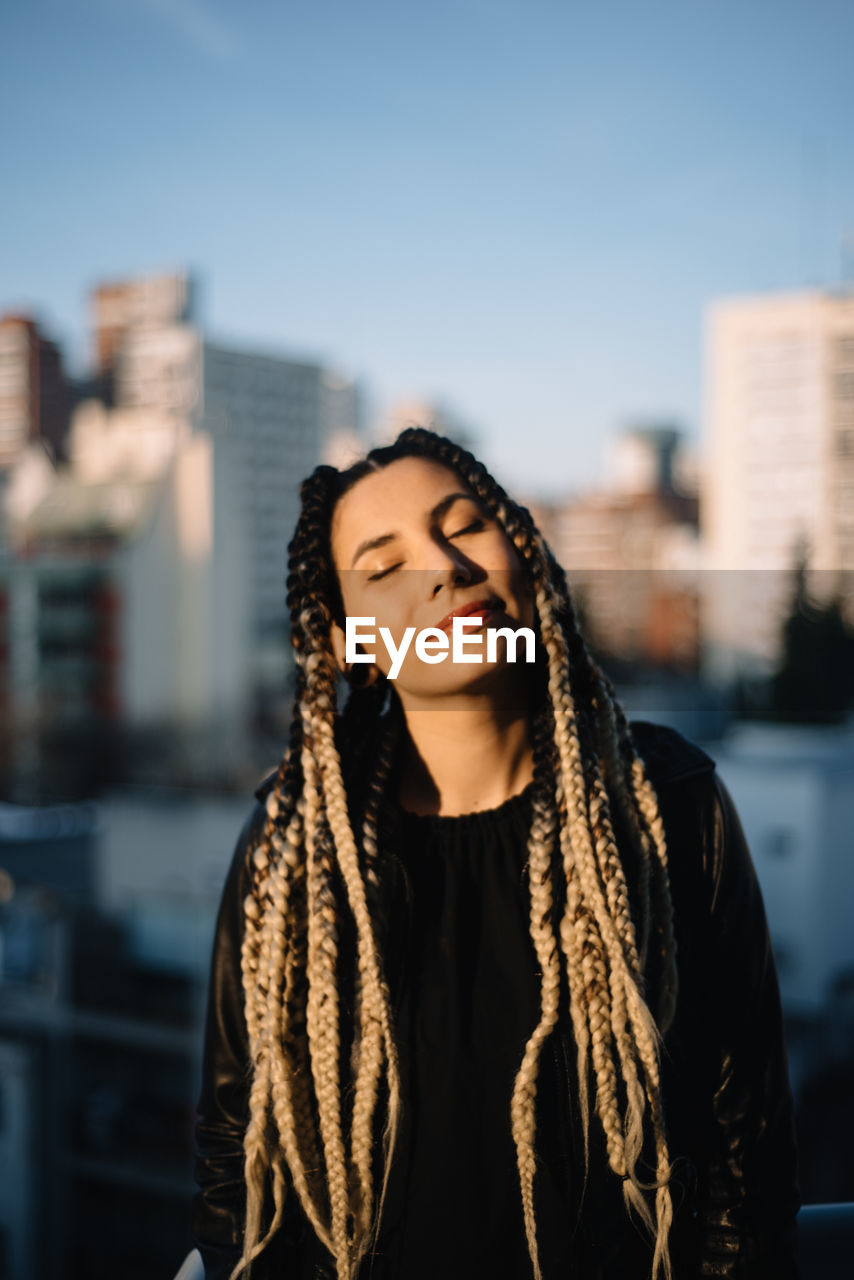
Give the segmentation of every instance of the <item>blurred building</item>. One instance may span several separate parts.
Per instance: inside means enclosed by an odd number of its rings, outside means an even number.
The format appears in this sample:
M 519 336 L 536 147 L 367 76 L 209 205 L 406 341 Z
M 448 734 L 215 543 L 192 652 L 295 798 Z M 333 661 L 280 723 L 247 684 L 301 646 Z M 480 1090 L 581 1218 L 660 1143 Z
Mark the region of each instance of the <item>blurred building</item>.
M 216 907 L 214 882 L 183 892 L 179 880 L 210 840 L 222 882 L 236 819 L 219 832 L 211 814 L 202 831 L 195 831 L 180 806 L 167 798 L 159 831 L 144 819 L 154 806 L 137 803 L 111 841 L 106 834 L 111 822 L 89 804 L 30 808 L 0 805 L 0 1159 L 0 1244 L 4 1280 L 109 1280 L 118 1274 L 130 1280 L 172 1275 L 187 1249 L 189 1200 L 192 1188 L 192 1110 L 197 1090 L 204 979 Z M 123 881 L 131 859 L 148 865 L 145 896 Z
M 740 724 L 711 749 L 723 778 L 736 803 L 763 893 L 785 1010 L 808 1027 L 822 1023 L 844 992 L 854 992 L 854 938 L 850 925 L 850 904 L 854 890 L 854 865 L 850 856 L 850 833 L 854 816 L 854 722 L 835 727 L 812 728 L 766 724 Z M 791 1056 L 799 1080 L 828 1047 L 805 1035 L 803 1044 Z M 849 1038 L 848 1051 L 854 1054 L 854 1042 Z M 849 1016 L 849 1037 L 854 1028 Z
M 333 369 L 325 369 L 321 386 L 321 415 L 324 461 L 330 461 L 330 454 L 334 452 L 338 440 L 342 437 L 355 439 L 363 452 L 365 445 L 365 391 L 361 383 Z
M 131 330 L 162 327 L 167 325 L 193 322 L 195 315 L 196 284 L 186 272 L 146 276 L 102 283 L 93 290 L 91 300 L 93 327 L 95 384 L 107 404 L 113 403 L 116 364 L 123 341 Z
M 244 528 L 234 485 L 229 440 L 214 441 L 205 432 L 169 434 L 169 422 L 140 429 L 141 457 L 119 446 L 124 429 L 96 410 L 80 415 L 80 440 L 73 431 L 71 449 L 76 465 L 25 484 L 12 477 L 6 511 L 11 552 L 0 564 L 0 614 L 5 642 L 0 649 L 0 691 L 5 711 L 0 747 L 5 756 L 4 783 L 13 796 L 37 799 L 27 789 L 37 783 L 68 796 L 91 793 L 93 773 L 108 767 L 118 737 L 171 735 L 192 751 L 193 742 L 239 744 L 247 716 L 250 665 L 246 598 Z
M 59 348 L 42 333 L 35 321 L 26 316 L 6 314 L 0 321 L 0 472 L 12 466 L 27 447 L 36 442 L 42 443 L 54 456 L 61 455 L 68 426 L 71 406 L 71 389 L 64 373 Z
M 191 434 L 203 433 L 229 454 L 230 476 L 217 491 L 217 501 L 234 501 L 245 528 L 244 558 L 239 571 L 247 586 L 251 657 L 250 682 L 259 706 L 266 706 L 283 690 L 289 666 L 288 629 L 285 601 L 287 549 L 299 512 L 299 483 L 345 439 L 359 434 L 361 415 L 358 385 L 320 363 L 235 349 L 209 342 L 193 324 L 173 323 L 158 326 L 146 324 L 126 329 L 115 357 L 114 397 L 118 409 L 148 412 L 186 425 Z
M 566 571 L 589 639 L 601 653 L 625 660 L 693 670 L 699 658 L 698 594 L 699 586 L 698 504 L 696 495 L 677 486 L 683 471 L 681 433 L 670 427 L 649 426 L 623 432 L 611 450 L 608 487 L 551 506 L 529 503 L 558 561 Z
M 389 444 L 406 428 L 423 427 L 448 437 L 464 448 L 473 449 L 477 443 L 477 434 L 469 424 L 444 402 L 414 397 L 395 401 L 382 416 L 373 431 L 374 442 L 380 445 Z
M 15 444 L 0 492 L 0 710 L 0 761 L 10 768 L 12 794 L 28 795 L 22 780 L 54 776 L 43 753 L 63 725 L 77 742 L 87 724 L 108 757 L 112 732 L 157 735 L 171 729 L 193 755 L 193 740 L 241 755 L 244 728 L 280 740 L 289 709 L 291 665 L 286 597 L 287 549 L 299 514 L 299 484 L 318 464 L 357 449 L 362 425 L 361 389 L 353 380 L 316 361 L 234 349 L 209 341 L 195 322 L 195 284 L 181 273 L 101 284 L 93 293 L 95 368 L 88 399 L 76 403 L 66 441 L 67 465 L 57 468 L 37 422 L 6 433 Z M 32 328 L 9 320 L 3 332 L 9 351 L 34 351 Z M 18 363 L 0 364 L 0 386 L 17 387 Z M 67 736 L 53 753 L 75 767 L 86 755 L 69 749 Z M 86 786 L 69 778 L 59 793 L 75 795 Z
M 707 322 L 705 410 L 706 434 L 702 496 L 702 529 L 707 567 L 704 616 L 711 670 L 723 673 L 772 668 L 779 655 L 781 619 L 791 596 L 791 570 L 800 556 L 808 559 L 815 593 L 824 597 L 854 581 L 854 295 L 809 292 L 721 300 L 710 309 Z
M 709 746 L 722 776 L 736 803 L 763 896 L 780 987 L 790 1077 L 795 1098 L 800 1178 L 805 1203 L 824 1203 L 851 1199 L 853 1190 L 849 1154 L 854 1111 L 854 945 L 849 906 L 854 888 L 854 867 L 850 855 L 850 833 L 854 819 L 854 721 L 847 724 L 823 728 L 751 723 L 734 725 L 723 740 Z

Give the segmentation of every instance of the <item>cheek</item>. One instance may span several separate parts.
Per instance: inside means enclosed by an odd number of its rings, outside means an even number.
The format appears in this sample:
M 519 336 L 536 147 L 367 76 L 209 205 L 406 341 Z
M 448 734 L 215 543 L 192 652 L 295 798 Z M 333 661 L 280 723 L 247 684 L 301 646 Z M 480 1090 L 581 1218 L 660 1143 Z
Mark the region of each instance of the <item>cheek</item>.
M 359 616 L 370 615 L 373 611 L 371 593 L 366 591 L 364 582 L 356 571 L 339 571 L 338 577 L 340 593 L 345 615 L 350 616 Z
M 373 593 L 366 593 L 364 598 L 365 614 L 376 617 L 376 628 L 386 627 L 399 642 L 407 626 L 413 625 L 411 603 L 407 600 L 404 581 L 399 578 L 393 585 L 389 584 L 382 589 Z
M 406 627 L 411 621 L 410 616 L 411 608 L 407 598 L 405 584 L 401 579 L 385 584 L 368 584 L 354 572 L 350 577 L 346 572 L 339 574 L 339 582 L 345 617 L 363 617 L 375 619 L 372 629 L 377 634 L 377 649 L 382 652 L 382 644 L 379 638 L 379 627 L 386 627 L 398 643 Z

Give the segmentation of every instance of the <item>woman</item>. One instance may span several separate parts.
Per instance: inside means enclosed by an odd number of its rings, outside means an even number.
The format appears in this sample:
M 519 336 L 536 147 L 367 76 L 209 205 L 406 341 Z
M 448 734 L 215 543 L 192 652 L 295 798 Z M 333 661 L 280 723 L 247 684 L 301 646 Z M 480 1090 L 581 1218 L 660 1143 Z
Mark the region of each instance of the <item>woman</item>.
M 289 746 L 238 843 L 217 923 L 196 1134 L 198 1154 L 194 1230 L 208 1278 L 269 1277 L 584 1276 L 584 1280 L 711 1276 L 796 1278 L 797 1156 L 777 982 L 759 888 L 734 809 L 708 758 L 674 733 L 648 725 L 630 726 L 579 634 L 562 572 L 533 523 L 469 453 L 432 432 L 412 428 L 344 473 L 322 466 L 302 485 L 302 511 L 290 549 L 288 590 L 298 681 Z M 504 636 L 477 661 L 439 656 L 455 629 L 475 640 L 500 629 L 534 634 L 534 655 Z M 338 673 L 350 684 L 339 712 Z

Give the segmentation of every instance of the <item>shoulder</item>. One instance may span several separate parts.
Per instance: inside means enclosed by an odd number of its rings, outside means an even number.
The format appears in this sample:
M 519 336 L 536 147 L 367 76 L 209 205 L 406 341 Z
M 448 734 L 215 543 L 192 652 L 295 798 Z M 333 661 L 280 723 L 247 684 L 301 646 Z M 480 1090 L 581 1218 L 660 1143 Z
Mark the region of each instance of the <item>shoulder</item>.
M 714 760 L 703 750 L 672 728 L 646 721 L 639 720 L 630 722 L 631 737 L 637 752 L 646 767 L 650 780 L 655 788 L 695 778 L 712 777 L 716 768 Z
M 274 786 L 278 770 L 274 769 L 267 774 L 254 790 L 254 796 L 262 807 L 265 803 L 267 798 Z
M 711 904 L 718 900 L 721 884 L 725 876 L 747 879 L 754 875 L 739 817 L 732 799 L 718 773 L 714 760 L 704 751 L 670 728 L 639 721 L 630 725 L 633 740 L 659 799 L 668 841 L 674 851 L 684 851 L 671 860 L 671 872 L 696 863 L 690 851 L 699 851 L 699 866 L 711 887 Z

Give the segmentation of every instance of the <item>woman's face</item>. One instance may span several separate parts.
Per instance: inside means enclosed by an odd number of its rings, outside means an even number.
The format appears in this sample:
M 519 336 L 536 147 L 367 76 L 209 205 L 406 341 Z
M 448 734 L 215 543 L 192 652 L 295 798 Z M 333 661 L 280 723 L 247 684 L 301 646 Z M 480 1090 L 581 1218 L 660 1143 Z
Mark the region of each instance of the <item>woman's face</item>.
M 409 457 L 397 460 L 358 481 L 337 503 L 331 527 L 331 545 L 346 617 L 375 618 L 375 625 L 361 625 L 377 638 L 362 648 L 376 655 L 376 666 L 388 676 L 394 662 L 378 630 L 386 626 L 399 650 L 409 629 L 438 628 L 448 636 L 449 650 L 443 661 L 432 664 L 418 657 L 413 636 L 393 682 L 405 705 L 415 705 L 434 696 L 501 688 L 502 679 L 526 667 L 524 641 L 517 645 L 515 666 L 508 663 L 505 643 L 499 638 L 493 662 L 487 662 L 485 627 L 534 628 L 534 609 L 531 588 L 521 559 L 499 524 L 454 471 L 432 460 Z M 466 626 L 468 654 L 481 654 L 482 662 L 453 662 L 451 615 L 478 606 L 471 616 L 483 618 L 482 626 Z M 332 638 L 340 667 L 345 668 L 344 633 L 336 625 Z

